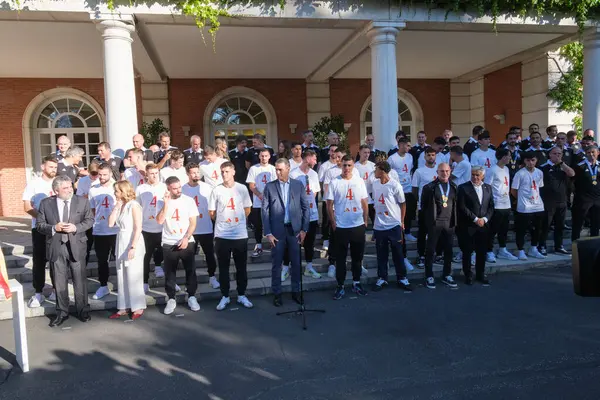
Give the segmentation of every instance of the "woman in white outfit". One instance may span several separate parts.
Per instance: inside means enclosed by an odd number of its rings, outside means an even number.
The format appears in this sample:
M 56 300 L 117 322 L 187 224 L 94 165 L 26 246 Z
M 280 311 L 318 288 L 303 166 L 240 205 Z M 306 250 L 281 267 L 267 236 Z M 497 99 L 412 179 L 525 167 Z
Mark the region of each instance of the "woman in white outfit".
M 115 197 L 117 202 L 109 218 L 108 224 L 111 228 L 116 224 L 119 228 L 117 235 L 115 252 L 118 282 L 117 312 L 109 317 L 113 320 L 128 315 L 127 309 L 131 310 L 133 320 L 140 318 L 146 308 L 146 301 L 143 280 L 143 262 L 145 251 L 145 245 L 141 234 L 142 226 L 142 209 L 139 203 L 135 200 L 136 196 L 133 187 L 129 181 L 123 180 L 114 184 Z

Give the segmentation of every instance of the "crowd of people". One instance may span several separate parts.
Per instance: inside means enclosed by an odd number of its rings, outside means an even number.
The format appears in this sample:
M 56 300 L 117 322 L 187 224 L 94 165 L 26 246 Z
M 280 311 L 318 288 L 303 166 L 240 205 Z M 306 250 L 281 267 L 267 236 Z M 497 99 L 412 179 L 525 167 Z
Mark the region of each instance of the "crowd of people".
M 177 265 L 184 265 L 188 308 L 198 312 L 196 256 L 201 248 L 206 260 L 210 286 L 222 292 L 217 311 L 230 305 L 230 261 L 236 266 L 237 302 L 248 309 L 254 307 L 247 294 L 248 228 L 252 229 L 256 243 L 249 257 L 261 257 L 264 239 L 271 245 L 273 305 L 282 306 L 281 283 L 291 276 L 292 299 L 298 303 L 300 273 L 318 279 L 322 275 L 312 266 L 318 231 L 328 254 L 328 276 L 337 280 L 334 299 L 344 298 L 348 248 L 351 256 L 352 291 L 360 296 L 368 294 L 361 282 L 367 227 L 370 219 L 377 253 L 378 278 L 372 290 L 379 291 L 388 285 L 388 259 L 391 251 L 398 287 L 406 291 L 413 290 L 406 273 L 414 268 L 406 256 L 406 242 L 417 242 L 417 267 L 425 269 L 425 287 L 435 289 L 433 263 L 443 264 L 441 283 L 456 288 L 450 263 L 461 262 L 466 285 L 490 285 L 483 268 L 497 258 L 515 261 L 547 257 L 547 236 L 553 228 L 554 253 L 569 255 L 563 243 L 566 209 L 573 207 L 572 240 L 578 239 L 584 224 L 588 223 L 594 236 L 600 230 L 600 190 L 597 184 L 598 148 L 589 129 L 579 143 L 574 132 L 562 133 L 550 125 L 544 139 L 537 124 L 530 125 L 528 138 L 522 138 L 520 127 L 512 127 L 497 148 L 490 143 L 490 133 L 480 126 L 473 127 L 472 137 L 461 147 L 460 139 L 447 129 L 428 146 L 426 132 L 418 132 L 415 146 L 402 131 L 396 133 L 397 147 L 385 151 L 374 148 L 374 137 L 370 133 L 354 158 L 340 146 L 338 133 L 330 132 L 327 146 L 320 148 L 313 143 L 313 132 L 305 130 L 299 142 L 281 141 L 276 151 L 258 133 L 250 140 L 240 135 L 229 152 L 225 139 L 202 147 L 200 137 L 193 135 L 185 152 L 173 147 L 168 133 L 160 133 L 158 144 L 145 148 L 143 135 L 136 135 L 123 160 L 115 156 L 108 142 L 99 143 L 97 157 L 84 169 L 84 150 L 71 144 L 66 136 L 59 137 L 57 153 L 44 157 L 40 176 L 29 182 L 23 194 L 24 210 L 32 216 L 33 284 L 35 291 L 27 306 L 37 308 L 44 301 L 45 265 L 49 260 L 53 290 L 49 297 L 57 303 L 57 317 L 50 324 L 58 327 L 68 316 L 67 277 L 70 270 L 75 290 L 76 315 L 83 321 L 90 320 L 85 272 L 92 246 L 96 253 L 100 286 L 92 297 L 100 300 L 109 294 L 110 259 L 114 257 L 118 282 L 118 310 L 110 318 L 128 316 L 136 320 L 144 314 L 151 271 L 157 279 L 164 277 L 168 300 L 164 312 L 171 315 L 177 307 L 175 296 L 181 290 L 176 281 Z M 512 215 L 518 251 L 514 254 L 505 247 Z M 531 246 L 525 252 L 525 235 L 531 231 Z M 415 220 L 419 224 L 417 237 L 410 234 Z M 455 236 L 461 251 L 453 255 Z M 305 248 L 303 273 L 300 249 Z M 499 250 L 493 252 L 496 236 Z

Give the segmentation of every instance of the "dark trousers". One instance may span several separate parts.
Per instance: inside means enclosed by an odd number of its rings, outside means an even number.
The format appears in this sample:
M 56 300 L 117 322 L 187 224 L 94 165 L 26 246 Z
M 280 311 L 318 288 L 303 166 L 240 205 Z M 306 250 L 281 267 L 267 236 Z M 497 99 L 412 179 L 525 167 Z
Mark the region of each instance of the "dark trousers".
M 32 249 L 33 253 L 32 257 L 33 265 L 32 270 L 33 282 L 32 282 L 36 293 L 42 293 L 45 283 L 45 272 L 47 259 L 46 258 L 46 236 L 42 234 L 35 229 L 32 229 Z
M 540 247 L 546 247 L 546 243 L 548 236 L 550 226 L 554 223 L 554 248 L 555 250 L 563 246 L 563 233 L 566 215 L 567 207 L 566 203 L 555 204 L 545 204 L 545 217 L 542 224 L 542 228 L 539 243 Z
M 87 243 L 86 256 L 85 260 L 86 264 L 86 267 L 89 262 L 90 254 L 93 247 L 94 241 L 93 229 L 91 228 L 86 231 Z
M 281 267 L 286 251 L 289 257 L 291 277 L 291 292 L 298 292 L 300 289 L 301 259 L 300 245 L 296 236 L 293 231 L 291 225 L 285 225 L 285 235 L 276 238 L 278 239 L 272 251 L 272 292 L 275 294 L 281 294 Z
M 142 231 L 142 235 L 144 240 L 146 252 L 144 256 L 144 262 L 143 266 L 144 268 L 143 275 L 144 283 L 147 284 L 149 280 L 150 266 L 150 260 L 154 254 L 154 259 L 155 265 L 160 265 L 163 261 L 162 244 L 161 246 L 162 236 L 162 232 L 155 233 Z
M 174 299 L 176 294 L 175 285 L 176 287 L 176 273 L 179 262 L 181 259 L 186 275 L 186 290 L 189 296 L 195 296 L 197 288 L 197 279 L 195 265 L 195 247 L 193 243 L 189 243 L 186 249 L 178 249 L 176 245 L 162 245 L 165 273 L 165 290 L 169 299 Z
M 401 243 L 402 237 L 402 229 L 399 225 L 388 230 L 374 230 L 377 257 L 378 271 L 378 277 L 387 281 L 388 277 L 388 262 L 390 249 L 391 247 L 392 259 L 396 273 L 396 280 L 401 280 L 406 278 L 406 268 L 404 262 L 404 256 Z
M 368 215 L 372 225 L 374 226 L 375 218 L 375 213 L 374 204 L 368 204 Z
M 331 236 L 331 232 L 330 231 L 331 227 L 330 225 L 329 216 L 327 210 L 326 202 L 322 202 L 322 218 L 321 229 L 322 239 L 325 240 L 330 240 Z M 331 245 L 330 243 L 330 247 L 331 249 Z
M 85 267 L 73 257 L 69 241 L 61 245 L 60 253 L 56 261 L 50 263 L 50 268 L 57 299 L 56 306 L 56 312 L 57 316 L 67 316 L 69 311 L 68 280 L 70 271 L 73 284 L 76 310 L 78 316 L 85 312 L 89 312 Z
M 509 227 L 509 221 L 511 209 L 495 209 L 492 217 L 488 242 L 488 252 L 493 252 L 494 237 L 497 236 L 500 249 L 506 247 L 507 238 Z
M 336 271 L 336 278 L 339 285 L 343 285 L 346 277 L 346 259 L 348 247 L 350 247 L 352 277 L 354 282 L 360 281 L 361 273 L 361 269 L 365 246 L 366 241 L 365 236 L 366 227 L 363 225 L 351 228 L 336 228 L 333 234 L 335 237 Z
M 215 256 L 214 245 L 214 236 L 212 232 L 207 234 L 194 234 L 195 246 L 195 254 L 198 254 L 199 250 L 201 247 L 205 256 L 207 267 L 209 277 L 214 277 L 216 271 L 217 265 Z
M 314 257 L 314 244 L 318 226 L 318 221 L 311 221 L 309 225 L 309 229 L 305 237 L 303 245 L 305 253 L 305 258 L 306 262 L 312 262 Z
M 573 202 L 572 213 L 573 224 L 572 229 L 572 242 L 580 238 L 581 230 L 584 224 L 586 216 L 589 211 L 590 223 L 590 236 L 598 236 L 600 231 L 600 200 L 596 201 L 584 200 L 580 198 L 576 195 Z
M 417 240 L 417 248 L 419 257 L 424 257 L 426 249 L 426 238 L 428 231 L 425 222 L 424 214 L 422 210 L 419 210 L 418 215 L 418 224 L 419 228 Z
M 116 235 L 94 235 L 94 246 L 96 254 L 98 261 L 98 275 L 101 286 L 107 286 L 110 271 L 109 270 L 109 257 L 112 250 L 113 254 L 114 252 L 116 241 Z
M 417 202 L 415 196 L 411 193 L 405 193 L 405 199 L 406 209 L 404 231 L 406 234 L 410 234 L 411 229 L 412 225 L 412 222 L 415 218 L 417 210 Z
M 476 257 L 475 268 L 476 274 L 476 278 L 483 278 L 485 270 L 486 255 L 488 243 L 489 227 L 485 226 L 482 228 L 467 228 L 460 231 L 458 235 L 462 252 L 462 267 L 465 277 L 472 277 L 471 264 L 471 253 L 475 250 Z
M 329 225 L 329 241 L 328 260 L 329 265 L 336 265 L 337 254 L 336 245 L 336 237 L 335 233 L 331 227 L 331 225 Z
M 216 237 L 215 240 L 215 249 L 219 270 L 219 281 L 222 296 L 229 297 L 230 286 L 229 273 L 229 268 L 231 257 L 233 256 L 234 263 L 236 270 L 236 279 L 238 295 L 245 295 L 245 291 L 247 287 L 247 253 L 248 239 L 225 239 Z
M 426 244 L 425 267 L 425 273 L 426 277 L 433 277 L 433 263 L 437 248 L 441 247 L 444 256 L 443 273 L 443 277 L 451 275 L 451 267 L 453 252 L 454 228 L 449 226 L 449 221 L 436 221 L 435 225 L 429 227 Z
M 523 250 L 525 243 L 525 236 L 528 229 L 530 229 L 531 235 L 531 246 L 537 246 L 544 217 L 544 211 L 539 212 L 525 213 L 515 212 L 516 243 L 519 250 Z
M 257 244 L 261 244 L 263 236 L 263 228 L 261 212 L 261 208 L 252 208 L 249 216 L 252 222 L 254 229 L 254 237 Z

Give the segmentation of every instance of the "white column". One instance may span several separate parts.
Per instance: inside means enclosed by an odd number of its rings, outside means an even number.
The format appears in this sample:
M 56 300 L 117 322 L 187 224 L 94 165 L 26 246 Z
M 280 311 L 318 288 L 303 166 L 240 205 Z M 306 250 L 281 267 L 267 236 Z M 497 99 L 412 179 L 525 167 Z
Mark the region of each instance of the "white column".
M 131 44 L 133 40 L 131 34 L 135 29 L 132 23 L 122 20 L 108 19 L 100 22 L 97 26 L 102 33 L 104 53 L 104 79 L 106 119 L 107 123 L 107 140 L 116 154 L 122 156 L 125 149 L 129 149 L 132 145 L 132 138 L 138 131 L 134 71 Z
M 405 24 L 396 22 L 373 22 L 367 32 L 371 54 L 372 120 L 376 148 L 386 151 L 396 145 L 395 136 L 398 129 L 398 108 L 396 54 L 396 38 L 399 30 L 404 28 Z
M 593 129 L 597 140 L 599 139 L 600 119 L 600 32 L 599 28 L 594 28 L 584 39 L 584 61 L 583 84 L 583 129 Z

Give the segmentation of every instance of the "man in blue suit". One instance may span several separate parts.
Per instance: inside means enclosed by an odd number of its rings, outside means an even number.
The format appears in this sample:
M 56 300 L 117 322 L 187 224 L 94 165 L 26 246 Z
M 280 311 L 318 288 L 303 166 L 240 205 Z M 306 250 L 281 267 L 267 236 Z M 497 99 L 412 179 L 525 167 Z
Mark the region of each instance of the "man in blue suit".
M 282 305 L 281 286 L 281 273 L 282 263 L 285 251 L 288 251 L 291 263 L 292 298 L 295 302 L 300 303 L 299 289 L 300 291 L 301 256 L 300 247 L 309 228 L 309 201 L 303 194 L 305 189 L 300 181 L 289 178 L 290 166 L 288 159 L 282 158 L 276 161 L 275 165 L 277 180 L 267 183 L 263 193 L 262 216 L 264 234 L 271 244 L 272 248 L 272 290 L 274 294 L 274 304 L 277 308 Z

